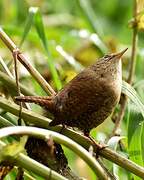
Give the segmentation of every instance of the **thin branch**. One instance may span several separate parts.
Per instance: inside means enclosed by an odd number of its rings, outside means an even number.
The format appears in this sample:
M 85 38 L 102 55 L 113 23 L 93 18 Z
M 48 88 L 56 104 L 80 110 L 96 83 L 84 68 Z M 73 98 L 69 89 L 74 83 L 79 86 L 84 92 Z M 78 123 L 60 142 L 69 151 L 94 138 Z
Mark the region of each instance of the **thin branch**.
M 127 81 L 130 84 L 132 84 L 133 79 L 135 71 L 136 61 L 136 53 L 138 38 L 138 31 L 136 26 L 134 26 L 133 29 L 132 46 L 131 56 L 130 67 L 129 75 Z M 113 135 L 117 135 L 117 133 L 120 127 L 122 119 L 123 119 L 125 112 L 128 98 L 125 96 L 124 96 L 121 103 L 121 108 L 115 123 L 115 126 L 112 133 L 110 137 L 115 136 Z M 137 14 L 137 2 L 138 1 L 134 0 L 134 4 L 133 17 L 136 24 L 137 18 L 136 20 Z
M 18 59 L 25 67 L 29 72 L 37 81 L 41 86 L 47 94 L 55 95 L 56 93 L 53 89 L 40 74 L 30 63 L 24 55 L 19 51 L 18 58 Z M 0 37 L 1 39 L 4 43 L 10 50 L 13 53 L 14 50 L 17 49 L 16 45 L 14 43 L 2 29 L 1 27 L 0 29 Z
M 107 147 L 99 151 L 99 154 L 103 157 L 127 170 L 140 177 L 144 178 L 144 168 L 140 166 L 126 158 Z M 48 126 L 50 119 L 49 119 L 31 111 L 27 110 L 23 108 L 22 117 L 23 119 L 29 123 L 42 128 L 47 128 L 54 131 L 59 132 L 60 132 L 61 128 L 61 126 L 51 127 Z M 64 135 L 70 138 L 79 144 L 86 149 L 89 150 L 89 147 L 93 145 L 93 143 L 87 137 L 83 136 L 78 133 L 68 129 L 65 129 L 62 131 L 63 135 Z M 18 116 L 19 108 L 19 106 L 5 99 L 0 97 L 0 107 L 13 114 L 17 116 Z M 98 147 L 94 146 L 94 152 L 97 152 L 97 148 Z
M 17 49 L 13 50 L 14 65 L 15 75 L 16 84 L 17 88 L 17 93 L 19 97 L 21 94 L 20 86 L 19 81 L 18 65 L 18 57 L 17 59 L 19 52 L 19 51 L 20 50 Z M 22 106 L 22 102 L 19 102 L 20 110 L 19 110 L 18 125 L 21 125 L 22 121 L 21 120 Z M 22 168 L 18 169 L 18 171 L 22 172 L 20 171 L 24 172 L 20 169 Z
M 97 176 L 101 179 L 106 180 L 108 179 L 107 173 L 105 173 L 105 172 L 101 166 L 95 158 L 86 150 L 78 144 L 69 138 L 56 132 L 39 128 L 34 127 L 18 126 L 20 127 L 16 126 L 18 127 L 7 127 L 0 130 L 0 138 L 6 137 L 10 135 L 28 135 L 36 137 L 42 139 L 46 140 L 50 138 L 52 138 L 54 142 L 62 144 L 67 147 L 74 151 L 77 154 L 89 165 L 96 175 Z

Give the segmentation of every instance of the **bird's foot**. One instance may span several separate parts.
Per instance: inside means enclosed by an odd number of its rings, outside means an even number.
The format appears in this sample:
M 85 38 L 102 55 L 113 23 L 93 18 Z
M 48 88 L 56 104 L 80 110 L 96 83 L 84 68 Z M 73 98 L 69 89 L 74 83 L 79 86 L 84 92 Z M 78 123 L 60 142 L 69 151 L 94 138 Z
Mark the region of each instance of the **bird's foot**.
M 96 146 L 96 147 L 98 151 L 97 152 L 107 147 L 107 145 L 101 143 L 97 143 L 94 138 L 93 138 L 89 136 L 88 138 L 90 139 L 94 146 Z
M 96 157 L 98 157 L 99 152 L 103 149 L 107 147 L 107 145 L 101 143 L 97 143 L 94 138 L 90 137 L 89 133 L 84 133 L 84 134 L 92 143 L 92 145 L 96 147 L 96 151 L 95 154 L 96 152 Z
M 62 127 L 59 132 L 61 134 L 63 134 L 63 130 L 66 129 L 66 125 L 64 124 L 62 124 Z

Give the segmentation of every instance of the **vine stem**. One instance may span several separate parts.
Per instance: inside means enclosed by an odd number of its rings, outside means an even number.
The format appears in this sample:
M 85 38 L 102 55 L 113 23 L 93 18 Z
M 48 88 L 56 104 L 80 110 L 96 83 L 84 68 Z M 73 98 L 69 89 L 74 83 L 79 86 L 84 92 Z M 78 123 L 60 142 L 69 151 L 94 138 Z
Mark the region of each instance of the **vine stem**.
M 51 130 L 46 130 L 41 128 L 31 127 L 21 126 L 17 126 L 15 127 L 8 127 L 1 129 L 0 130 L 0 138 L 6 137 L 10 135 L 28 135 L 33 136 L 38 138 L 43 139 L 47 141 L 50 137 L 51 138 L 57 143 L 63 144 L 65 146 L 69 148 L 75 152 L 77 154 L 89 165 L 96 175 L 98 177 L 101 179 L 105 180 L 110 179 L 105 171 L 101 166 L 97 160 L 86 150 L 81 146 L 69 138 L 56 132 L 50 131 Z
M 18 65 L 18 58 L 17 58 L 19 51 L 18 49 L 15 49 L 13 52 L 14 63 L 15 77 L 17 89 L 18 96 L 22 95 L 21 94 L 20 86 L 19 81 Z M 21 119 L 22 107 L 22 102 L 19 102 L 20 110 L 19 110 L 18 125 L 21 125 L 22 121 Z M 18 168 L 19 172 L 20 171 L 22 170 Z

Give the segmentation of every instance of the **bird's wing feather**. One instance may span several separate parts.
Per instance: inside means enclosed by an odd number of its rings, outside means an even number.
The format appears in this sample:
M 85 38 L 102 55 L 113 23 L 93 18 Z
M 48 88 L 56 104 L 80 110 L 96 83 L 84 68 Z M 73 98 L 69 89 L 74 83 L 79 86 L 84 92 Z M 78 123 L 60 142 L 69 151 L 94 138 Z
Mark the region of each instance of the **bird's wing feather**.
M 62 114 L 64 111 L 65 115 L 63 116 L 72 117 L 77 117 L 81 114 L 87 112 L 92 112 L 98 108 L 99 108 L 99 102 L 103 99 L 102 95 L 103 89 L 101 81 L 100 82 L 98 78 L 96 81 L 95 73 L 94 75 L 93 71 L 88 71 L 89 74 L 88 74 L 84 71 L 81 73 L 69 83 L 65 87 L 65 88 L 58 93 L 58 107 Z

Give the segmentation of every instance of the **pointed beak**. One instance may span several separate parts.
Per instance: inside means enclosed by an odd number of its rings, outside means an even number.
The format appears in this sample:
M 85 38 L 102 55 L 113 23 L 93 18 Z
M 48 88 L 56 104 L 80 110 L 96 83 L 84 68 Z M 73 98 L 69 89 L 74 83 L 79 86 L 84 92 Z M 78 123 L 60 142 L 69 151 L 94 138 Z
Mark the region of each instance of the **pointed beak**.
M 128 49 L 127 47 L 126 49 L 125 49 L 122 51 L 116 54 L 114 54 L 114 57 L 117 57 L 115 58 L 120 59 L 123 55 Z

